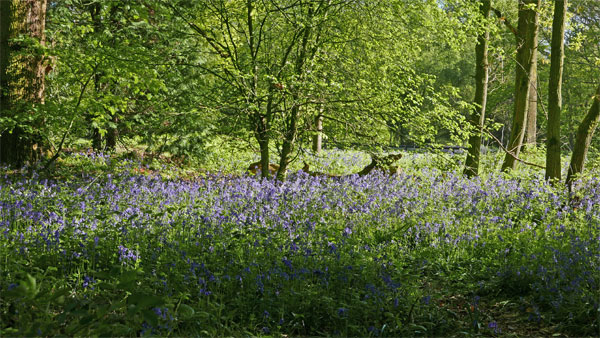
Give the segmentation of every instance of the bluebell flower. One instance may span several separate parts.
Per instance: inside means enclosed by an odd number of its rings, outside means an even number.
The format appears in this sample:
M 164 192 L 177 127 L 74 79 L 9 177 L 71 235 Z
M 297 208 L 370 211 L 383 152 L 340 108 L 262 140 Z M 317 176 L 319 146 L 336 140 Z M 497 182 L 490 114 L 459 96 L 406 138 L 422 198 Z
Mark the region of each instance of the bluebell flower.
M 501 331 L 498 326 L 498 324 L 494 321 L 493 321 L 488 324 L 488 328 L 492 329 L 495 334 L 500 333 Z
M 288 259 L 286 258 L 288 257 L 284 257 L 283 256 L 282 261 L 288 268 L 293 270 L 292 262 Z
M 91 288 L 89 289 L 94 290 L 94 287 L 91 285 L 95 283 L 95 282 L 94 278 L 88 276 L 84 276 L 84 280 L 82 285 L 84 289 Z

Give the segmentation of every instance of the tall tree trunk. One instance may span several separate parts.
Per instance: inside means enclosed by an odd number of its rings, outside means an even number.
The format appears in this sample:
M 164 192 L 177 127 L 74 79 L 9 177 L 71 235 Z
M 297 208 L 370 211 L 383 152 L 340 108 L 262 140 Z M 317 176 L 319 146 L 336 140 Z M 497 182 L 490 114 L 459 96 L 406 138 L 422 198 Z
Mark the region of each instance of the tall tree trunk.
M 106 140 L 106 151 L 113 151 L 116 149 L 116 145 L 119 133 L 119 128 L 118 126 L 120 109 L 116 109 L 114 113 L 109 114 L 110 118 L 110 122 L 107 127 Z M 117 36 L 119 31 L 124 27 L 118 16 L 123 7 L 117 4 L 113 4 L 108 8 L 110 8 L 108 20 L 109 25 L 113 28 L 113 34 L 112 38 L 109 43 L 114 47 L 117 43 Z M 114 92 L 120 90 L 114 87 L 107 89 Z
M 476 132 L 469 137 L 469 149 L 465 165 L 464 174 L 469 177 L 478 175 L 480 155 L 482 131 L 484 126 L 487 96 L 488 82 L 488 50 L 489 30 L 486 28 L 485 32 L 478 36 L 476 48 L 476 76 L 475 74 L 476 89 L 474 101 L 476 106 L 469 119 L 471 125 L 476 128 Z M 483 18 L 487 20 L 490 14 L 491 0 L 481 0 L 480 9 Z
M 537 113 L 538 99 L 537 90 L 538 86 L 537 77 L 537 48 L 536 46 L 534 54 L 532 58 L 532 77 L 530 82 L 529 93 L 529 103 L 527 116 L 526 139 L 522 149 L 525 149 L 526 146 L 533 147 L 537 144 Z M 534 44 L 537 46 L 537 37 Z
M 269 146 L 270 140 L 269 130 L 270 126 L 270 119 L 272 107 L 272 97 L 270 93 L 267 102 L 267 109 L 266 116 L 264 116 L 259 112 L 255 112 L 254 115 L 253 123 L 255 130 L 254 134 L 257 141 L 259 145 L 260 152 L 261 174 L 261 178 L 269 178 L 270 173 L 268 169 L 269 168 L 270 160 Z
M 6 117 L 10 116 L 10 91 L 9 84 L 10 46 L 9 42 L 10 36 L 10 30 L 12 15 L 11 1 L 0 1 L 0 113 L 2 117 Z M 7 130 L 12 126 L 2 126 L 2 130 L 0 130 L 0 162 L 19 165 L 20 160 L 18 154 L 23 150 L 20 150 L 18 139 L 20 136 L 20 128 L 15 128 L 18 130 Z
M 323 105 L 320 106 L 319 112 L 315 117 L 314 124 L 315 122 L 316 131 L 315 135 L 313 137 L 313 147 L 312 149 L 315 154 L 319 154 L 321 152 L 322 148 L 322 141 L 323 119 Z
M 36 114 L 33 107 L 44 103 L 45 76 L 44 57 L 39 53 L 34 51 L 27 55 L 13 55 L 11 51 L 28 47 L 21 45 L 19 41 L 11 43 L 10 39 L 23 35 L 37 40 L 41 45 L 45 44 L 45 28 L 46 0 L 15 0 L 11 1 L 0 1 L 0 67 L 0 98 L 0 112 L 4 118 L 12 119 L 15 123 L 0 131 L 0 162 L 12 165 L 19 166 L 28 161 L 32 162 L 38 159 L 41 153 L 42 144 L 38 124 L 41 118 L 35 115 L 32 122 L 24 122 L 19 116 Z M 33 133 L 28 133 L 18 124 L 23 123 L 32 123 Z
M 263 115 L 260 110 L 259 89 L 258 83 L 259 81 L 259 68 L 257 59 L 258 47 L 255 38 L 255 31 L 253 19 L 254 6 L 253 5 L 253 0 L 246 0 L 246 6 L 248 37 L 248 41 L 251 57 L 251 69 L 252 75 L 249 95 L 249 104 L 253 110 L 251 118 L 251 123 L 254 130 L 255 137 L 259 145 L 260 152 L 261 174 L 261 178 L 269 178 L 270 174 L 269 167 L 270 161 L 269 146 L 270 120 L 273 101 L 273 86 L 270 86 L 267 101 L 266 114 Z
M 566 184 L 570 186 L 574 177 L 578 174 L 582 173 L 592 137 L 597 126 L 600 121 L 600 85 L 599 85 L 594 96 L 592 106 L 580 124 L 577 131 L 575 145 L 573 150 L 566 180 Z
M 298 129 L 297 124 L 299 117 L 299 104 L 297 103 L 298 95 L 294 95 L 294 105 L 291 109 L 288 119 L 286 129 L 282 146 L 281 155 L 279 166 L 277 173 L 277 179 L 281 181 L 285 179 L 287 172 L 287 167 L 289 163 L 289 158 L 291 154 L 296 140 L 297 134 Z
M 92 148 L 97 151 L 103 150 L 102 149 L 102 137 L 100 132 L 98 128 L 94 127 L 93 126 L 91 131 L 92 135 L 91 134 L 92 141 Z M 90 124 L 92 123 L 90 119 Z
M 101 34 L 103 30 L 101 18 L 101 14 L 102 4 L 99 2 L 95 2 L 89 5 L 89 10 L 92 21 L 93 30 L 95 34 Z M 92 122 L 93 116 L 90 112 L 85 116 L 91 128 L 92 148 L 96 151 L 102 150 L 102 136 L 98 127 L 94 127 Z M 94 75 L 94 89 L 96 94 L 100 93 L 101 89 L 101 79 L 102 75 L 101 70 L 98 70 L 96 64 L 96 71 Z
M 91 127 L 92 148 L 96 151 L 102 151 L 102 136 L 98 127 L 94 127 L 93 120 L 94 117 L 92 113 L 88 113 L 86 116 L 87 121 Z M 101 90 L 100 83 L 101 75 L 99 70 L 96 70 L 96 72 L 94 75 L 94 90 L 97 95 Z
M 118 136 L 118 128 L 116 127 L 110 127 L 107 129 L 106 138 L 106 150 L 109 151 L 113 151 L 117 148 L 116 147 Z M 111 116 L 111 122 L 116 126 L 118 123 L 118 119 L 115 112 L 115 114 Z
M 510 138 L 507 148 L 509 153 L 506 154 L 502 167 L 503 171 L 513 170 L 517 163 L 515 157 L 519 156 L 525 133 L 525 128 L 527 117 L 529 102 L 530 79 L 532 79 L 532 64 L 535 47 L 534 41 L 537 34 L 538 18 L 537 10 L 541 4 L 541 0 L 519 0 L 519 15 L 517 33 L 517 59 L 515 85 L 515 95 L 514 112 Z M 530 8 L 529 5 L 534 5 L 534 8 Z
M 551 53 L 551 61 L 549 83 L 548 112 L 547 133 L 547 140 L 546 167 L 545 178 L 548 180 L 561 180 L 561 153 L 560 130 L 560 120 L 562 105 L 562 80 L 564 53 L 564 39 L 567 9 L 567 0 L 556 0 L 555 3 L 552 32 Z
M 537 120 L 538 92 L 537 69 L 538 41 L 538 27 L 536 24 L 535 30 L 534 43 L 532 58 L 532 66 L 529 88 L 529 101 L 527 113 L 526 135 L 522 150 L 524 150 L 527 146 L 534 147 L 537 142 Z
M 257 142 L 259 146 L 260 155 L 261 177 L 264 178 L 269 178 L 270 173 L 268 169 L 269 168 L 270 160 L 269 146 L 270 140 L 269 121 L 269 117 L 271 110 L 272 100 L 269 94 L 267 105 L 267 112 L 266 116 L 257 111 L 254 112 L 251 117 L 251 124 L 254 129 L 254 135 Z
M 264 178 L 269 178 L 269 160 L 270 162 L 269 153 L 269 142 L 268 138 L 265 137 L 258 140 L 260 152 L 261 172 L 261 177 Z
M 289 157 L 292 152 L 298 133 L 298 121 L 300 108 L 298 90 L 297 88 L 292 88 L 293 92 L 292 97 L 293 101 L 292 102 L 293 105 L 287 120 L 282 147 L 279 168 L 277 172 L 277 179 L 281 181 L 285 179 L 287 172 L 287 167 L 289 163 Z M 300 80 L 304 79 L 304 70 L 307 59 L 307 49 L 308 43 L 311 33 L 311 27 L 308 23 L 303 29 L 303 33 L 302 40 L 296 60 L 295 67 L 295 73 Z M 312 5 L 309 5 L 308 12 L 308 22 L 312 21 L 313 15 L 313 9 Z
M 10 59 L 9 47 L 10 31 L 11 9 L 11 3 L 8 1 L 0 1 L 0 113 L 3 117 L 9 113 L 10 105 L 8 70 Z M 0 135 L 4 132 L 0 129 Z M 0 153 L 0 159 L 2 158 Z

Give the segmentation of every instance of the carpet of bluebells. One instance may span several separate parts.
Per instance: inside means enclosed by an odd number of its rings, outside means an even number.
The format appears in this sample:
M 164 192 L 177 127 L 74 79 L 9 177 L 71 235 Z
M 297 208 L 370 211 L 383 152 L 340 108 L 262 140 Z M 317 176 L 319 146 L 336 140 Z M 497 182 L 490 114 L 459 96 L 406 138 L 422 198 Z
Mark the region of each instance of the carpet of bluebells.
M 498 175 L 469 180 L 457 174 L 425 169 L 392 177 L 378 173 L 334 179 L 309 176 L 301 172 L 291 174 L 284 183 L 247 176 L 216 175 L 184 180 L 144 174 L 134 171 L 108 171 L 63 179 L 46 179 L 34 174 L 6 174 L 0 181 L 0 336 L 70 335 L 86 336 L 193 335 L 311 335 L 382 336 L 476 334 L 596 335 L 599 329 L 600 241 L 600 179 L 591 177 L 579 182 L 570 199 L 565 189 L 551 187 L 540 177 L 513 179 Z

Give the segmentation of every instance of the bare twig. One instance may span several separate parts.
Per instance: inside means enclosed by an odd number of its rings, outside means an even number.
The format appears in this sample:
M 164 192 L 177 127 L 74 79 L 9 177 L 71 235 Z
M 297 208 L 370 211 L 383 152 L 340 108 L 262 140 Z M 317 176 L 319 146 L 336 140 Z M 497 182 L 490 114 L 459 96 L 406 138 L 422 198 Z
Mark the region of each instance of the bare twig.
M 77 111 L 80 105 L 86 88 L 96 72 L 96 67 L 88 78 L 85 83 L 83 83 L 77 102 L 74 108 L 74 112 L 68 127 L 61 139 L 61 141 L 58 146 L 56 152 L 46 163 L 43 170 L 47 170 L 54 161 L 59 157 L 63 147 L 66 137 L 70 131 L 74 122 L 75 117 L 78 116 Z
M 502 142 L 496 137 L 486 128 L 484 126 L 483 130 L 496 141 L 503 151 L 508 154 L 516 160 L 524 164 L 532 166 L 543 169 L 545 169 L 545 167 L 531 162 L 529 162 L 519 158 L 503 146 Z

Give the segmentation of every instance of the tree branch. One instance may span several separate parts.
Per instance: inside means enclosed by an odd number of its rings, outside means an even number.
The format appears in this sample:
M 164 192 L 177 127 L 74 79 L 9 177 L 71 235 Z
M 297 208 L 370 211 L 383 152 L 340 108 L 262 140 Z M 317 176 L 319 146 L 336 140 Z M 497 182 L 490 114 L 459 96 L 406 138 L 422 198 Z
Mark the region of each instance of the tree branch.
M 502 142 L 490 132 L 487 128 L 483 127 L 483 130 L 496 141 L 503 151 L 508 154 L 516 160 L 524 164 L 536 167 L 541 169 L 545 169 L 545 167 L 531 162 L 529 162 L 519 158 L 503 146 Z
M 96 72 L 96 67 L 87 80 L 82 86 L 76 105 L 74 108 L 74 114 L 67 129 L 63 135 L 57 149 L 56 153 L 46 163 L 43 170 L 47 170 L 52 163 L 59 157 L 66 138 L 72 127 L 75 118 L 77 114 L 77 110 L 80 105 L 86 88 Z
M 517 36 L 517 31 L 515 27 L 510 23 L 506 17 L 502 15 L 501 11 L 493 7 L 491 9 L 502 23 L 516 36 Z
M 174 11 L 174 13 L 186 23 L 195 31 L 202 36 L 217 53 L 223 58 L 232 58 L 232 55 L 228 52 L 225 51 L 227 48 L 219 43 L 212 37 L 208 35 L 208 33 L 197 25 L 187 20 L 181 12 L 173 5 L 167 1 L 163 2 Z

